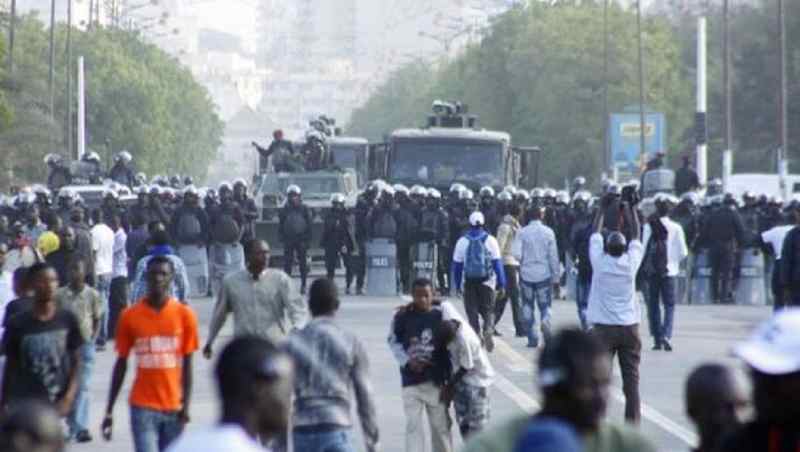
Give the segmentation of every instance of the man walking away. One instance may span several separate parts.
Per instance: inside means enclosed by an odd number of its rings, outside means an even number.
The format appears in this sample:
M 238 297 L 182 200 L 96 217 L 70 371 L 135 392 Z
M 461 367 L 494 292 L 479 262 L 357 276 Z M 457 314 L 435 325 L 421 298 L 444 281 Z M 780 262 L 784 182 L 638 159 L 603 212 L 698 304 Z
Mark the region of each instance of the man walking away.
M 405 445 L 405 452 L 421 452 L 427 450 L 422 421 L 425 414 L 427 414 L 433 446 L 431 452 L 452 452 L 453 448 L 448 407 L 441 400 L 441 389 L 448 362 L 437 359 L 439 355 L 435 354 L 435 333 L 443 322 L 442 310 L 433 306 L 433 293 L 431 281 L 425 279 L 416 279 L 412 285 L 412 303 L 410 308 L 399 310 L 393 319 L 388 340 L 389 345 L 400 368 L 402 384 L 403 406 L 406 418 Z
M 781 264 L 780 268 L 781 278 L 781 285 L 784 289 L 784 304 L 796 307 L 800 306 L 800 202 L 794 201 L 791 209 L 793 213 L 796 226 L 792 230 L 788 232 L 784 241 L 781 253 Z
M 462 328 L 462 323 L 455 319 L 449 319 L 444 321 L 437 332 L 437 347 L 446 351 L 451 361 L 453 370 L 442 390 L 442 400 L 448 405 L 453 401 L 456 417 L 462 438 L 466 440 L 470 436 L 484 430 L 490 419 L 490 404 L 488 392 L 493 382 L 494 370 L 486 352 L 482 347 L 480 339 L 470 328 Z
M 215 367 L 215 377 L 221 408 L 221 417 L 217 425 L 183 435 L 169 448 L 167 452 L 267 452 L 258 440 L 270 441 L 285 433 L 289 423 L 293 375 L 291 358 L 285 353 L 278 350 L 270 341 L 254 336 L 242 336 L 232 340 L 222 351 Z
M 781 271 L 783 248 L 785 239 L 789 232 L 795 227 L 793 215 L 793 209 L 796 204 L 794 203 L 788 207 L 785 215 L 781 215 L 780 219 L 776 225 L 761 234 L 762 241 L 767 251 L 774 257 L 774 268 L 771 277 L 771 289 L 773 297 L 773 307 L 776 312 L 785 306 L 786 301 L 784 291 L 784 287 L 781 280 Z
M 59 289 L 56 294 L 56 303 L 60 308 L 69 310 L 75 315 L 79 323 L 81 335 L 84 342 L 79 351 L 81 359 L 81 367 L 77 393 L 75 401 L 67 418 L 67 425 L 69 429 L 69 438 L 73 439 L 80 443 L 92 441 L 92 437 L 89 431 L 89 391 L 95 357 L 95 340 L 100 329 L 100 324 L 105 308 L 105 304 L 96 290 L 86 284 L 86 265 L 83 260 L 77 259 L 70 263 L 69 285 Z
M 351 414 L 354 398 L 362 429 L 367 452 L 375 452 L 378 447 L 379 434 L 372 386 L 369 380 L 369 361 L 364 347 L 357 337 L 341 328 L 334 319 L 340 305 L 335 283 L 329 279 L 317 279 L 311 284 L 308 303 L 312 319 L 303 329 L 291 335 L 288 344 L 288 349 L 296 364 L 296 376 L 294 382 L 294 409 L 293 434 L 295 450 L 307 452 L 354 451 L 351 435 L 352 423 Z
M 503 267 L 506 278 L 507 289 L 504 297 L 497 299 L 495 310 L 495 334 L 499 335 L 497 328 L 505 309 L 507 302 L 511 301 L 512 316 L 516 337 L 525 337 L 525 329 L 521 310 L 519 286 L 519 263 L 512 253 L 512 245 L 518 232 L 521 228 L 520 221 L 522 210 L 518 204 L 511 204 L 507 215 L 505 215 L 498 229 L 497 236 L 498 245 L 501 251 L 503 262 Z
M 785 309 L 760 326 L 751 338 L 735 348 L 735 353 L 749 367 L 752 384 L 752 396 L 755 414 L 753 420 L 745 424 L 723 440 L 719 452 L 796 452 L 800 446 L 800 363 L 800 309 Z
M 114 337 L 116 326 L 121 311 L 127 306 L 128 300 L 128 257 L 126 249 L 127 234 L 122 226 L 121 220 L 118 215 L 111 216 L 110 226 L 114 233 L 114 243 L 113 266 L 112 278 L 110 287 L 109 312 L 106 318 L 106 328 L 108 337 Z
M 247 269 L 236 272 L 226 277 L 219 292 L 210 323 L 208 338 L 202 354 L 209 359 L 213 352 L 213 343 L 223 326 L 229 313 L 234 313 L 234 336 L 251 335 L 267 339 L 277 344 L 282 343 L 291 330 L 299 328 L 306 316 L 302 300 L 297 294 L 290 277 L 281 270 L 266 268 L 269 261 L 269 245 L 262 240 L 254 239 L 246 243 L 245 250 Z
M 685 389 L 687 415 L 696 426 L 699 437 L 699 445 L 693 452 L 712 452 L 717 451 L 725 434 L 739 427 L 741 422 L 740 413 L 748 404 L 747 398 L 741 386 L 734 375 L 727 367 L 717 364 L 705 364 L 696 368 L 688 377 Z
M 603 343 L 597 338 L 579 329 L 566 329 L 555 333 L 552 340 L 546 344 L 538 359 L 538 374 L 536 380 L 542 396 L 542 410 L 535 414 L 525 413 L 492 427 L 470 438 L 464 447 L 463 452 L 526 452 L 532 449 L 521 449 L 530 438 L 525 437 L 531 429 L 544 428 L 554 422 L 565 424 L 577 433 L 585 452 L 653 452 L 657 449 L 646 438 L 633 428 L 608 423 L 603 421 L 608 403 L 609 391 L 611 385 L 609 356 Z M 541 450 L 563 452 L 574 450 L 560 445 L 561 447 Z M 532 443 L 542 447 L 542 440 Z
M 659 194 L 655 198 L 656 213 L 643 228 L 643 242 L 646 251 L 643 265 L 643 269 L 647 279 L 647 288 L 650 294 L 647 298 L 649 326 L 654 340 L 653 350 L 661 350 L 672 351 L 673 347 L 671 343 L 676 296 L 677 277 L 679 273 L 681 262 L 688 256 L 688 252 L 683 229 L 680 225 L 669 218 L 670 202 L 667 195 Z M 661 316 L 660 301 L 664 306 L 664 317 Z
M 3 344 L 7 359 L 2 380 L 3 384 L 0 394 L 0 406 L 8 409 L 28 399 L 37 399 L 50 404 L 56 409 L 61 417 L 66 417 L 73 406 L 78 388 L 81 360 L 79 351 L 83 343 L 78 320 L 72 312 L 58 307 L 55 297 L 58 286 L 56 272 L 49 264 L 36 263 L 28 271 L 28 277 L 33 289 L 33 302 L 30 308 L 10 318 L 4 333 Z
M 105 343 L 109 337 L 107 326 L 108 305 L 110 296 L 110 287 L 113 274 L 113 261 L 115 238 L 113 230 L 101 219 L 100 210 L 95 210 L 92 215 L 94 224 L 91 230 L 92 246 L 94 261 L 96 288 L 100 294 L 106 305 L 105 314 L 101 327 L 100 333 L 97 338 L 97 350 L 101 351 L 105 350 Z
M 533 348 L 538 347 L 539 343 L 535 314 L 537 305 L 540 313 L 542 334 L 546 343 L 550 338 L 550 311 L 552 303 L 553 287 L 560 284 L 560 267 L 557 243 L 555 234 L 551 228 L 543 224 L 545 208 L 536 204 L 529 212 L 530 223 L 520 231 L 512 244 L 512 253 L 520 264 L 520 274 L 522 298 L 522 312 L 528 341 L 527 346 Z
M 623 392 L 625 396 L 625 419 L 638 425 L 641 415 L 639 391 L 639 366 L 641 358 L 641 342 L 638 326 L 641 315 L 636 293 L 635 279 L 643 258 L 644 251 L 641 243 L 638 239 L 639 223 L 638 216 L 634 211 L 630 216 L 633 222 L 633 239 L 628 245 L 624 236 L 618 232 L 611 232 L 604 247 L 602 234 L 605 208 L 600 208 L 595 219 L 594 232 L 590 240 L 590 257 L 593 270 L 593 276 L 587 315 L 589 323 L 593 326 L 593 333 L 607 345 L 611 358 L 618 354 L 623 384 Z M 608 205 L 607 197 L 603 204 Z M 625 204 L 622 208 L 629 209 Z
M 173 262 L 165 256 L 155 256 L 147 262 L 147 296 L 122 312 L 117 329 L 115 343 L 118 356 L 113 369 L 110 389 L 106 411 L 101 428 L 103 436 L 107 441 L 111 440 L 114 406 L 125 379 L 129 355 L 133 352 L 136 356 L 137 369 L 129 400 L 130 406 L 130 420 L 135 452 L 148 452 L 163 451 L 179 436 L 189 419 L 192 383 L 192 355 L 198 345 L 197 319 L 192 309 L 170 296 L 170 287 L 174 274 Z
M 466 312 L 470 325 L 477 334 L 481 334 L 487 351 L 491 352 L 494 347 L 493 337 L 494 329 L 494 308 L 495 290 L 497 286 L 497 296 L 502 298 L 505 294 L 506 279 L 501 260 L 501 253 L 497 240 L 484 229 L 485 220 L 482 212 L 474 212 L 469 216 L 470 229 L 455 245 L 453 257 L 453 271 L 455 287 L 460 289 L 463 275 L 464 281 L 464 303 Z M 480 325 L 479 315 L 483 319 Z

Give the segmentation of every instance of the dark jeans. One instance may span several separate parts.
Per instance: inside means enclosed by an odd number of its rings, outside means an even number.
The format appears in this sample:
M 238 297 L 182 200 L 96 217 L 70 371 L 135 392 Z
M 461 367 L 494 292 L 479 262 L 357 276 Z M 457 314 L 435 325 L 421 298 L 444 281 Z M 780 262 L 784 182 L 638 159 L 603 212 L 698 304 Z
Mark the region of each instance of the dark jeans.
M 357 242 L 358 252 L 358 256 L 352 256 L 352 267 L 356 282 L 356 287 L 359 291 L 363 289 L 365 280 L 366 270 L 366 242 L 364 241 Z
M 307 252 L 306 245 L 300 241 L 295 243 L 289 243 L 285 244 L 284 253 L 284 271 L 291 276 L 295 259 L 297 260 L 300 273 L 302 287 L 305 287 L 308 273 L 307 256 Z
M 780 281 L 780 260 L 776 260 L 774 263 L 770 284 L 773 297 L 773 306 L 774 312 L 784 308 L 786 302 L 783 288 Z
M 656 342 L 659 343 L 664 339 L 668 340 L 672 338 L 673 324 L 676 295 L 676 277 L 657 276 L 648 278 L 648 284 L 649 296 L 647 297 L 649 326 L 651 334 Z M 664 314 L 662 320 L 661 305 L 661 301 L 664 306 Z
M 294 450 L 306 452 L 356 452 L 352 444 L 351 434 L 349 429 L 324 429 L 317 432 L 309 430 L 295 431 L 293 433 Z
M 622 326 L 618 325 L 607 325 L 595 324 L 591 332 L 605 343 L 608 348 L 613 365 L 613 358 L 617 354 L 623 383 L 623 392 L 625 396 L 625 417 L 627 421 L 636 424 L 640 423 L 641 411 L 639 389 L 639 367 L 641 359 L 641 342 L 637 325 Z
M 411 267 L 411 244 L 407 243 L 399 242 L 397 244 L 397 265 L 401 288 L 402 293 L 408 293 L 410 289 Z
M 492 333 L 494 325 L 494 290 L 490 287 L 480 282 L 470 281 L 465 281 L 464 286 L 464 302 L 467 318 L 470 325 L 477 334 L 481 334 L 487 332 Z M 483 322 L 483 328 L 481 328 L 481 318 Z
M 504 297 L 496 301 L 495 310 L 495 325 L 499 324 L 505 310 L 506 304 L 510 299 L 511 305 L 514 328 L 517 335 L 525 334 L 524 323 L 522 317 L 518 276 L 519 266 L 504 265 L 504 269 L 507 282 L 506 292 Z
M 732 243 L 717 243 L 712 246 L 709 251 L 709 256 L 711 267 L 711 292 L 715 302 L 722 303 L 732 303 L 732 283 L 734 263 L 736 254 Z
M 340 259 L 345 269 L 346 284 L 347 288 L 350 288 L 353 278 L 353 259 L 352 255 L 346 253 L 342 253 L 338 250 L 334 249 L 325 249 L 325 259 L 326 275 L 328 279 L 333 279 L 335 275 L 335 271 Z
M 117 277 L 111 280 L 110 290 L 109 309 L 108 332 L 108 337 L 114 339 L 117 322 L 122 311 L 128 304 L 128 281 L 127 277 Z
M 576 295 L 575 293 L 577 310 L 578 315 L 581 326 L 584 331 L 588 330 L 587 312 L 589 295 L 591 286 L 591 279 L 583 280 L 577 277 L 576 284 Z
M 178 418 L 178 412 L 163 412 L 131 406 L 130 409 L 130 420 L 135 452 L 164 452 L 172 442 L 179 437 L 182 432 L 184 427 Z

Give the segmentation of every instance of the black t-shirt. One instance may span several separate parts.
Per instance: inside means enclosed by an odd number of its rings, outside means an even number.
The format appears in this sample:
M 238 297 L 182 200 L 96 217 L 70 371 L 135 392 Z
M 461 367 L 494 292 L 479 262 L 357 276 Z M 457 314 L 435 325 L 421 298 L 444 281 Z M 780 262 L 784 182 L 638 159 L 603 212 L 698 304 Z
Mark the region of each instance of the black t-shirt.
M 423 373 L 413 373 L 406 365 L 401 370 L 402 387 L 412 386 L 428 382 L 441 382 L 442 367 L 446 365 L 435 352 L 435 334 L 442 322 L 442 313 L 440 309 L 435 308 L 427 312 L 420 312 L 413 309 L 398 313 L 395 317 L 393 330 L 395 338 L 403 347 L 409 359 L 423 359 L 433 362 L 434 366 L 428 367 Z
M 762 423 L 754 422 L 746 424 L 724 438 L 720 452 L 795 452 L 800 450 L 800 420 L 793 426 L 772 426 Z
M 5 308 L 5 312 L 3 322 L 3 328 L 7 328 L 12 318 L 17 315 L 30 309 L 32 303 L 32 299 L 28 297 L 22 297 L 13 300 L 8 303 Z
M 31 310 L 20 313 L 10 320 L 3 339 L 7 360 L 6 366 L 10 366 L 10 378 L 7 396 L 9 401 L 33 398 L 53 403 L 59 400 L 66 391 L 71 370 L 74 363 L 72 359 L 73 354 L 83 343 L 78 321 L 74 314 L 68 310 L 58 309 L 50 321 L 41 321 L 35 318 Z

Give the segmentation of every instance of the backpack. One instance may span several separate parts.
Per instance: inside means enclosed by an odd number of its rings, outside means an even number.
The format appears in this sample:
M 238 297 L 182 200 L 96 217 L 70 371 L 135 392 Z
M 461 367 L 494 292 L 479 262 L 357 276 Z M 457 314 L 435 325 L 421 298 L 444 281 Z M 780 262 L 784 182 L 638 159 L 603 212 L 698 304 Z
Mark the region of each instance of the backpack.
M 214 225 L 212 233 L 213 239 L 219 243 L 228 244 L 234 243 L 238 241 L 240 236 L 240 227 L 231 214 L 227 213 L 224 213 Z
M 180 216 L 177 225 L 177 237 L 180 242 L 185 243 L 189 243 L 197 238 L 202 232 L 202 228 L 199 220 L 196 215 L 188 212 Z
M 485 233 L 476 238 L 469 235 L 464 235 L 468 242 L 464 264 L 464 275 L 467 280 L 482 282 L 489 279 L 492 271 L 492 259 L 485 243 L 489 235 Z
M 643 270 L 647 276 L 663 276 L 667 275 L 667 238 L 668 234 L 666 229 L 658 217 L 649 221 L 651 232 L 651 236 L 645 254 Z

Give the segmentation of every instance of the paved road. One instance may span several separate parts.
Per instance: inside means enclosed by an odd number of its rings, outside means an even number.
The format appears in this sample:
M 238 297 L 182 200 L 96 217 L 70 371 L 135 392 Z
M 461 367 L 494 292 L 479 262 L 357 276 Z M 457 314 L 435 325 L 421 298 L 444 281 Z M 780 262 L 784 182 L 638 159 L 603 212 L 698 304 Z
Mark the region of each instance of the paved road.
M 646 435 L 658 444 L 661 451 L 686 451 L 695 435 L 683 411 L 683 382 L 692 368 L 701 362 L 716 361 L 741 367 L 729 354 L 731 345 L 747 337 L 754 326 L 771 314 L 768 307 L 712 306 L 679 306 L 676 313 L 675 352 L 650 352 L 650 340 L 646 338 L 641 371 L 641 386 L 644 418 L 641 428 Z M 383 449 L 387 452 L 402 452 L 404 420 L 400 393 L 399 374 L 385 341 L 389 322 L 394 308 L 404 302 L 399 299 L 381 299 L 366 297 L 345 297 L 338 319 L 346 328 L 357 333 L 366 344 L 372 367 L 372 379 L 376 389 Z M 537 410 L 539 397 L 533 387 L 532 366 L 536 352 L 526 348 L 524 339 L 514 338 L 508 311 L 500 328 L 504 336 L 498 343 L 492 358 L 499 375 L 491 394 L 493 419 L 498 420 L 526 411 Z M 111 350 L 98 354 L 92 389 L 92 422 L 95 441 L 86 445 L 71 445 L 70 451 L 101 452 L 122 452 L 132 450 L 125 399 L 132 377 L 130 372 L 115 412 L 115 436 L 111 443 L 102 442 L 97 433 L 107 394 L 114 354 Z M 191 429 L 214 423 L 218 409 L 211 375 L 213 362 L 206 361 L 198 354 L 195 358 L 195 384 L 192 407 Z M 572 325 L 577 321 L 573 303 L 559 300 L 554 307 L 553 318 L 555 326 Z M 623 415 L 619 376 L 616 370 L 615 389 L 608 416 L 611 420 L 621 422 Z M 213 300 L 205 298 L 192 301 L 201 321 L 201 336 L 205 336 Z M 231 334 L 230 321 L 217 344 L 222 344 Z M 359 437 L 358 450 L 364 449 Z M 646 321 L 641 334 L 646 335 Z

